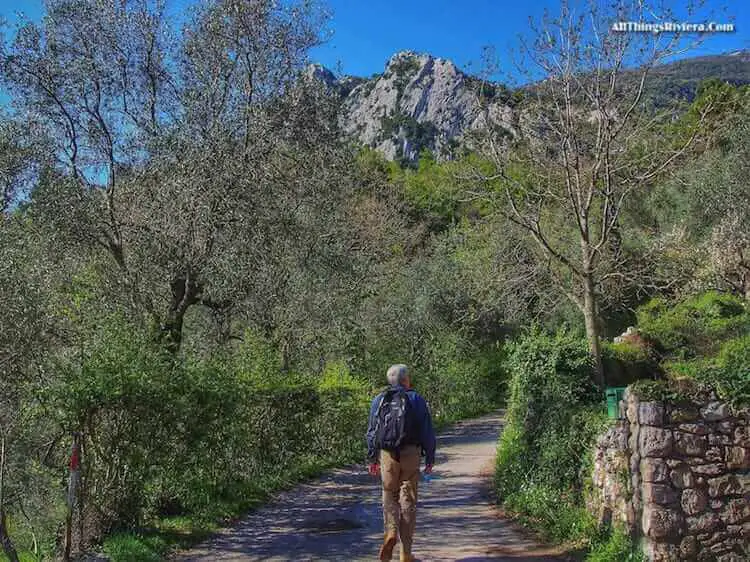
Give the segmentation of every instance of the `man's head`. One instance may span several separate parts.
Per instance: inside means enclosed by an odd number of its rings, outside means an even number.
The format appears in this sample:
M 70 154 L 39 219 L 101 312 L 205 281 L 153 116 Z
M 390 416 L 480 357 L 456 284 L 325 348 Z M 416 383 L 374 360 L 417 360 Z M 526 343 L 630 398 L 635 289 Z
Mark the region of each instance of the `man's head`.
M 393 386 L 400 385 L 406 388 L 410 388 L 410 379 L 407 366 L 403 364 L 397 364 L 390 367 L 387 372 L 387 379 L 389 384 Z

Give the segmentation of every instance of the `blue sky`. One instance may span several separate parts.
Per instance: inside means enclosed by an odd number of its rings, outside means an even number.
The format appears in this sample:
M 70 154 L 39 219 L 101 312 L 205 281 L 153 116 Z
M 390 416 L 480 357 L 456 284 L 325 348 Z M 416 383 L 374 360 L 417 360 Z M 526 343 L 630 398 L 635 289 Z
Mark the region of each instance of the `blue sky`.
M 546 8 L 557 10 L 559 0 L 534 0 L 526 2 L 515 0 L 329 0 L 328 4 L 334 14 L 330 25 L 334 34 L 329 43 L 312 52 L 312 59 L 334 69 L 340 64 L 344 73 L 365 76 L 382 71 L 386 61 L 394 52 L 407 49 L 452 59 L 458 65 L 465 68 L 472 62 L 478 65 L 483 45 L 494 45 L 505 67 L 511 69 L 508 48 L 515 44 L 518 34 L 527 31 L 529 15 L 537 19 Z M 750 47 L 750 3 L 745 0 L 728 0 L 724 2 L 707 0 L 708 8 L 714 11 L 715 20 L 722 22 L 733 16 L 738 31 L 731 34 L 715 34 L 706 41 L 698 54 L 716 53 Z M 0 13 L 13 22 L 13 12 L 19 11 L 34 19 L 40 19 L 43 0 L 0 0 Z M 175 10 L 188 1 L 184 0 L 172 0 Z M 674 9 L 679 12 L 686 2 L 673 2 Z
M 321 62 L 333 68 L 339 60 L 345 73 L 363 76 L 382 71 L 386 60 L 396 51 L 406 49 L 429 53 L 450 59 L 463 68 L 470 63 L 479 64 L 483 45 L 493 45 L 504 66 L 511 72 L 509 49 L 517 45 L 518 35 L 528 31 L 530 17 L 538 20 L 548 8 L 553 14 L 559 10 L 559 0 L 381 0 L 368 2 L 364 0 L 328 0 L 333 12 L 333 39 L 314 53 Z M 750 3 L 746 0 L 730 0 L 723 3 L 707 0 L 707 8 L 715 12 L 714 19 L 722 23 L 732 16 L 739 31 L 729 34 L 716 34 L 710 37 L 695 54 L 719 53 L 744 48 L 750 48 Z M 673 8 L 678 14 L 687 2 L 673 2 Z

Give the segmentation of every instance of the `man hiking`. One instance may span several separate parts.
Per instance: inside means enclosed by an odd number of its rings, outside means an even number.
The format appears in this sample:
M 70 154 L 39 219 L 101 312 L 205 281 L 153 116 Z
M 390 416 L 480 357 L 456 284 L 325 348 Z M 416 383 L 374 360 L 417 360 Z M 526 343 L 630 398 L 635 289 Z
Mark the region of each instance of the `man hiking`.
M 434 463 L 436 443 L 430 412 L 424 399 L 412 389 L 407 367 L 401 364 L 390 366 L 387 372 L 389 388 L 373 399 L 370 412 L 367 435 L 369 473 L 374 476 L 381 472 L 383 489 L 384 539 L 379 555 L 381 561 L 391 560 L 392 553 L 399 536 L 401 541 L 401 562 L 412 562 L 411 549 L 416 520 L 417 492 L 421 453 L 425 454 L 425 474 L 430 474 Z

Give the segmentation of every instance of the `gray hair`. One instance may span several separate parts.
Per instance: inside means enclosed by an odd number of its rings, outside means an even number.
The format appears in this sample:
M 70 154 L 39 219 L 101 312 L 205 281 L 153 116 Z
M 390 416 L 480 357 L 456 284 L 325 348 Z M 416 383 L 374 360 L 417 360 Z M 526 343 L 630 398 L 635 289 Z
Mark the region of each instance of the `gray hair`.
M 387 380 L 390 385 L 402 385 L 406 380 L 408 376 L 408 369 L 406 365 L 402 364 L 397 364 L 390 367 L 387 372 Z

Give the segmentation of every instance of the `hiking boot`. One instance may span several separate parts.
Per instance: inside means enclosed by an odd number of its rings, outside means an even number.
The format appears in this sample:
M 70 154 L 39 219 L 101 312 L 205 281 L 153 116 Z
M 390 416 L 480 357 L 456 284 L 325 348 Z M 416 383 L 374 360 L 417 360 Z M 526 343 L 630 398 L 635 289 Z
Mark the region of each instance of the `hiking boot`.
M 397 535 L 394 531 L 390 531 L 384 536 L 384 541 L 380 549 L 379 558 L 382 561 L 390 561 L 392 556 L 393 550 L 396 544 L 397 540 Z
M 400 562 L 415 562 L 415 561 L 414 557 L 410 554 L 406 554 L 402 552 L 400 556 Z

